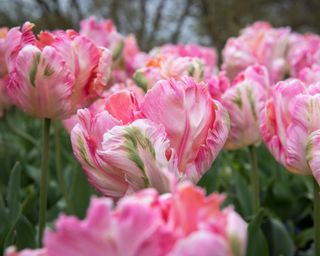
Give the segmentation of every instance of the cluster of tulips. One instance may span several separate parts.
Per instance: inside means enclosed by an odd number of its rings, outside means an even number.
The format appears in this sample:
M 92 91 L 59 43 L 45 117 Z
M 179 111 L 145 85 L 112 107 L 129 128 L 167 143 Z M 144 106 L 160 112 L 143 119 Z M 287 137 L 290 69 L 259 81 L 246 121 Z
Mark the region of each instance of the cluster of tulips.
M 274 28 L 266 22 L 257 22 L 243 29 L 238 37 L 228 39 L 222 53 L 223 60 L 220 69 L 215 49 L 198 45 L 168 44 L 154 48 L 148 53 L 140 50 L 133 35 L 125 36 L 119 34 L 111 21 L 89 18 L 81 22 L 79 31 L 70 30 L 42 31 L 36 36 L 32 31 L 34 25 L 26 21 L 21 28 L 0 29 L 0 112 L 2 116 L 11 105 L 15 105 L 30 116 L 44 119 L 39 212 L 39 245 L 43 245 L 43 249 L 18 251 L 13 247 L 8 247 L 6 256 L 136 255 L 218 255 L 245 255 L 247 240 L 247 224 L 234 210 L 232 206 L 221 208 L 225 195 L 213 194 L 206 197 L 203 191 L 195 185 L 210 167 L 222 148 L 234 150 L 249 146 L 252 159 L 252 203 L 255 214 L 259 208 L 259 181 L 256 164 L 255 147 L 262 140 L 278 162 L 294 173 L 313 175 L 315 183 L 315 232 L 316 252 L 320 254 L 320 202 L 319 195 L 320 169 L 320 37 L 313 34 L 303 35 L 293 32 L 288 28 Z M 45 231 L 48 165 L 48 149 L 50 122 L 53 118 L 61 121 L 70 135 L 74 155 L 80 163 L 91 185 L 105 197 L 92 199 L 86 218 L 82 221 L 72 216 L 60 216 L 55 225 L 55 229 Z

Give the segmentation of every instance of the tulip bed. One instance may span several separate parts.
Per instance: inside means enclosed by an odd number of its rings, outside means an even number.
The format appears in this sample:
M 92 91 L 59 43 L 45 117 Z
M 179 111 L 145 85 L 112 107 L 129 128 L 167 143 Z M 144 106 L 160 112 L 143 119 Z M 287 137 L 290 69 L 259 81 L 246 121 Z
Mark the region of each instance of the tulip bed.
M 81 22 L 79 31 L 71 30 L 41 31 L 38 35 L 33 32 L 34 24 L 27 22 L 20 27 L 0 29 L 0 168 L 0 252 L 7 256 L 151 255 L 190 256 L 292 255 L 303 256 L 320 255 L 320 122 L 320 36 L 313 34 L 299 34 L 287 28 L 275 28 L 266 22 L 257 22 L 244 28 L 237 37 L 231 38 L 225 43 L 220 66 L 215 48 L 192 44 L 160 45 L 147 52 L 140 50 L 134 35 L 122 36 L 110 20 L 98 20 L 92 17 Z

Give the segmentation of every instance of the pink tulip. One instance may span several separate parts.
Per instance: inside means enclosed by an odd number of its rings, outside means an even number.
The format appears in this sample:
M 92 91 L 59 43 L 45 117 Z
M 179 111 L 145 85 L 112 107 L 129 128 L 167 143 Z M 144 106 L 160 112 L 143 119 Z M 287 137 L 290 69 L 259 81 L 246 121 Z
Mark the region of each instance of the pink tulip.
M 7 35 L 8 29 L 9 28 L 4 27 L 0 27 L 0 79 L 3 79 L 7 74 L 8 73 L 6 64 L 5 59 L 5 40 Z
M 21 33 L 18 27 L 11 29 L 8 33 L 6 40 L 6 60 L 9 71 L 9 78 L 8 93 L 14 103 L 30 115 L 43 118 L 65 118 L 74 113 L 77 109 L 88 105 L 101 94 L 106 85 L 110 74 L 111 58 L 110 52 L 106 49 L 96 47 L 89 39 L 72 31 L 63 32 L 59 31 L 54 34 L 46 32 L 41 32 L 38 36 L 38 40 L 32 32 L 33 24 L 27 22 L 23 25 Z
M 249 66 L 249 65 L 256 64 L 264 65 L 268 69 L 271 81 L 276 82 L 283 78 L 287 71 L 286 68 L 286 53 L 288 45 L 290 30 L 289 28 L 273 28 L 268 22 L 257 22 L 242 30 L 239 37 L 235 38 L 230 38 L 223 50 L 223 62 L 222 69 L 226 71 L 229 78 L 232 79 L 239 73 Z
M 195 44 L 185 44 L 187 45 L 181 44 L 174 45 L 172 44 L 167 44 L 162 46 L 154 48 L 150 53 L 151 56 L 167 55 L 171 55 L 175 57 L 188 57 L 200 59 L 204 64 L 204 76 L 206 77 L 211 76 L 214 72 L 215 71 L 218 60 L 217 54 L 215 49 L 212 47 L 206 47 Z
M 187 77 L 179 81 L 174 80 L 160 81 L 141 99 L 137 98 L 134 93 L 127 90 L 122 90 L 114 92 L 105 99 L 103 112 L 87 109 L 78 111 L 78 118 L 79 122 L 72 130 L 71 137 L 74 153 L 82 165 L 92 185 L 105 195 L 117 198 L 142 188 L 152 186 L 163 192 L 170 191 L 172 182 L 188 179 L 196 183 L 209 168 L 226 141 L 229 128 L 228 115 L 219 102 L 212 100 L 204 84 L 196 84 L 193 79 Z
M 298 79 L 299 79 L 308 85 L 319 82 L 320 80 L 320 65 L 316 65 L 316 64 L 310 68 L 306 67 L 306 68 L 301 69 L 298 75 Z
M 225 197 L 214 193 L 206 197 L 203 190 L 190 184 L 182 184 L 171 194 L 159 195 L 154 189 L 146 189 L 120 200 L 116 207 L 112 210 L 112 200 L 105 198 L 93 198 L 86 217 L 82 220 L 72 216 L 60 216 L 55 225 L 55 230 L 46 232 L 44 242 L 46 256 L 87 256 L 91 255 L 100 256 L 108 255 L 113 256 L 121 255 L 136 256 L 150 255 L 159 256 L 179 256 L 194 255 L 205 256 L 209 255 L 228 256 L 245 256 L 247 236 L 247 225 L 239 215 L 230 206 L 221 210 L 221 205 Z M 27 254 L 19 253 L 10 255 L 7 250 L 7 256 L 30 256 L 43 254 Z
M 259 129 L 260 124 L 259 113 L 264 106 L 270 92 L 271 88 L 266 68 L 256 65 L 250 66 L 235 79 L 231 87 L 227 89 L 221 97 L 221 104 L 229 111 L 231 127 L 228 139 L 225 146 L 228 149 L 237 149 L 258 143 L 261 139 Z
M 144 94 L 143 90 L 139 87 L 135 85 L 135 84 L 132 80 L 128 80 L 124 83 L 121 83 L 115 84 L 110 88 L 108 90 L 104 91 L 100 98 L 96 100 L 88 107 L 91 113 L 96 114 L 106 109 L 106 101 L 108 97 L 114 93 L 124 90 L 128 90 L 128 91 L 133 93 L 134 97 L 139 101 L 141 101 L 144 95 Z M 73 128 L 78 122 L 78 117 L 76 113 L 75 115 L 73 115 L 67 119 L 63 120 L 63 124 L 66 130 L 67 130 L 69 134 Z
M 311 157 L 315 149 L 311 145 L 316 144 L 317 141 L 312 133 L 320 129 L 319 121 L 320 105 L 320 84 L 318 83 L 307 85 L 296 79 L 289 79 L 277 84 L 272 91 L 272 97 L 267 103 L 261 114 L 261 126 L 260 128 L 262 136 L 269 149 L 277 160 L 283 164 L 289 171 L 302 174 L 314 174 L 316 178 L 319 178 L 315 164 L 317 160 Z
M 125 80 L 131 77 L 136 69 L 143 67 L 143 66 L 147 59 L 147 54 L 141 51 L 140 50 L 135 38 L 134 35 L 129 35 L 125 37 L 120 34 L 111 20 L 104 20 L 98 21 L 94 16 L 89 18 L 81 21 L 80 24 L 80 34 L 86 36 L 95 42 L 99 46 L 105 47 L 111 49 L 114 63 L 113 62 L 112 72 L 111 76 L 114 83 L 125 82 Z
M 122 35 L 118 33 L 115 26 L 111 20 L 104 20 L 98 21 L 94 16 L 89 18 L 81 21 L 80 24 L 80 29 L 79 33 L 91 39 L 96 45 L 110 49 L 112 51 L 113 59 L 118 59 L 122 55 L 122 51 L 124 46 L 124 39 Z
M 218 75 L 213 75 L 207 78 L 206 81 L 208 88 L 208 90 L 212 98 L 217 100 L 220 101 L 222 96 L 230 87 L 230 82 L 226 75 L 225 71 L 221 71 Z
M 204 71 L 204 67 L 203 63 L 200 59 L 196 58 L 186 57 L 175 57 L 171 55 L 161 55 L 157 57 L 148 60 L 145 67 L 137 70 L 134 76 L 134 79 L 138 85 L 146 91 L 154 86 L 159 80 L 166 79 L 171 79 L 180 80 L 184 76 L 190 76 L 194 78 L 198 82 L 203 80 Z
M 78 111 L 78 116 L 79 122 L 73 129 L 71 133 L 71 139 L 74 152 L 88 176 L 89 181 L 94 187 L 105 195 L 117 198 L 121 197 L 128 193 L 150 186 L 156 187 L 159 191 L 166 192 L 170 190 L 171 179 L 171 175 L 174 175 L 175 154 L 171 152 L 170 143 L 166 137 L 163 127 L 145 119 L 140 119 L 139 104 L 133 93 L 127 90 L 122 90 L 112 94 L 106 99 L 105 106 L 105 110 L 97 113 L 88 109 Z M 171 174 L 167 171 L 169 167 Z
M 301 70 L 305 68 L 310 68 L 315 65 L 320 65 L 320 36 L 313 34 L 308 34 L 302 35 L 295 33 L 291 35 L 288 53 L 288 62 L 291 76 L 298 77 Z
M 14 247 L 10 247 L 6 250 L 5 255 L 6 256 L 48 256 L 47 251 L 48 250 L 42 249 L 34 249 L 36 250 L 26 249 L 19 252 L 18 253 Z
M 176 151 L 178 158 L 178 165 L 179 171 L 190 179 L 196 182 L 200 179 L 204 172 L 208 170 L 224 144 L 228 135 L 229 125 L 228 126 L 229 119 L 227 113 L 220 103 L 211 99 L 205 84 L 197 84 L 191 77 L 185 77 L 179 81 L 173 79 L 160 81 L 151 89 L 147 93 L 141 105 L 142 112 L 147 119 L 164 126 L 172 148 Z
M 306 147 L 306 159 L 314 177 L 320 185 L 320 129 L 313 132 L 309 135 Z
M 9 108 L 10 107 L 12 103 L 7 93 L 7 89 L 6 89 L 8 81 L 8 73 L 6 64 L 4 56 L 5 56 L 5 42 L 8 30 L 6 27 L 2 27 L 4 28 L 0 28 L 0 117 L 3 116 L 5 110 Z

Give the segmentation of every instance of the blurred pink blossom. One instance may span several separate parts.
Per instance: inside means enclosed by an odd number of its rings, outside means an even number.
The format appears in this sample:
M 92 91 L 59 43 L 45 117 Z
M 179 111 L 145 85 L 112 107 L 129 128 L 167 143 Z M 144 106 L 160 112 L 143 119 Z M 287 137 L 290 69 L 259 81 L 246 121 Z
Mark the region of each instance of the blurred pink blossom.
M 287 58 L 286 54 L 287 52 L 290 32 L 290 28 L 273 28 L 268 22 L 256 22 L 242 30 L 238 38 L 229 38 L 222 52 L 223 60 L 222 69 L 226 71 L 227 76 L 231 79 L 250 65 L 257 64 L 264 65 L 268 70 L 271 82 L 276 82 L 282 79 L 287 72 Z
M 46 231 L 44 241 L 44 252 L 26 250 L 16 254 L 13 248 L 7 249 L 6 256 L 74 256 L 87 256 L 91 255 L 100 256 L 108 255 L 113 256 L 121 255 L 134 256 L 150 255 L 157 256 L 179 256 L 192 255 L 207 256 L 211 255 L 226 256 L 244 256 L 246 252 L 247 234 L 247 225 L 241 217 L 230 206 L 221 210 L 221 205 L 224 200 L 224 195 L 214 194 L 206 197 L 203 190 L 190 184 L 182 184 L 171 194 L 159 195 L 153 188 L 140 191 L 131 196 L 125 197 L 118 202 L 117 206 L 113 210 L 111 200 L 106 198 L 93 198 L 86 217 L 82 220 L 72 216 L 60 216 L 55 225 L 55 230 Z

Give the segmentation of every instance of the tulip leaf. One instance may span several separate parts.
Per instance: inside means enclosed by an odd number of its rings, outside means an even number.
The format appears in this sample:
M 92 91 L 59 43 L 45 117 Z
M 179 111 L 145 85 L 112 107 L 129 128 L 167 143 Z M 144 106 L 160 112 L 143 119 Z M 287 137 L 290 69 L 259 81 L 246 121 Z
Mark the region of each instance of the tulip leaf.
M 12 223 L 16 221 L 18 216 L 20 212 L 20 205 L 19 198 L 20 186 L 21 174 L 19 166 L 19 162 L 16 162 L 11 171 L 8 187 L 7 200 L 11 218 L 12 222 Z
M 265 236 L 261 229 L 261 225 L 264 217 L 265 217 L 265 210 L 261 208 L 258 212 L 253 218 L 248 226 L 248 239 L 247 252 L 247 256 L 255 256 L 257 255 L 262 256 L 266 256 L 270 255 L 269 252 L 268 244 Z
M 75 173 L 73 178 L 73 182 L 70 193 L 71 193 L 70 198 L 73 203 L 74 211 L 76 212 L 74 212 L 78 217 L 83 218 L 85 215 L 87 208 L 88 207 L 90 198 L 93 193 L 93 189 L 90 186 L 88 182 L 87 178 L 82 170 L 76 168 Z
M 276 219 L 271 219 L 263 223 L 262 228 L 267 237 L 270 255 L 278 255 L 289 256 L 294 255 L 295 247 L 293 241 L 284 225 L 278 220 Z
M 16 246 L 17 246 L 19 250 L 26 248 L 35 248 L 36 244 L 35 237 L 35 230 L 33 226 L 29 221 L 24 215 L 21 215 L 16 225 Z

